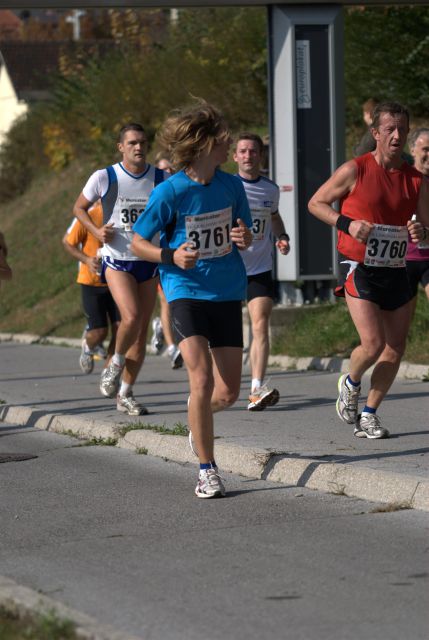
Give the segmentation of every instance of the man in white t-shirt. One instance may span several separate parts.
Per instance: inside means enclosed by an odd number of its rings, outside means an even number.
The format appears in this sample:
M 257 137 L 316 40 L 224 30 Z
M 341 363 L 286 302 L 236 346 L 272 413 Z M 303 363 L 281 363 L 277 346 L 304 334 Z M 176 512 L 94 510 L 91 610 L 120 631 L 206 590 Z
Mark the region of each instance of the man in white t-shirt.
M 117 397 L 117 410 L 131 415 L 142 415 L 148 413 L 147 409 L 135 400 L 132 389 L 144 360 L 148 325 L 153 311 L 156 295 L 157 277 L 157 264 L 138 259 L 130 248 L 133 235 L 132 226 L 144 210 L 153 188 L 164 180 L 164 172 L 146 163 L 148 140 L 143 127 L 137 123 L 129 123 L 120 128 L 118 149 L 122 156 L 122 161 L 93 173 L 88 180 L 74 207 L 74 214 L 90 232 L 103 243 L 102 256 L 102 277 L 107 283 L 120 313 L 121 319 L 117 333 L 115 352 L 108 367 L 103 371 L 100 382 L 100 391 L 107 398 Z M 87 210 L 100 198 L 103 210 L 103 226 L 99 228 L 94 225 Z
M 282 255 L 287 255 L 290 249 L 289 238 L 278 210 L 279 198 L 279 188 L 275 183 L 260 174 L 260 168 L 263 150 L 263 140 L 256 134 L 246 132 L 239 134 L 233 158 L 238 166 L 238 175 L 244 186 L 253 220 L 253 244 L 246 250 L 241 252 L 248 278 L 247 299 L 248 310 L 251 324 L 252 339 L 250 347 L 250 357 L 252 380 L 248 407 L 248 411 L 260 411 L 277 403 L 279 399 L 279 390 L 270 388 L 264 382 L 269 353 L 269 326 L 273 303 L 274 291 L 272 274 L 273 260 L 273 235 L 277 237 L 276 246 Z

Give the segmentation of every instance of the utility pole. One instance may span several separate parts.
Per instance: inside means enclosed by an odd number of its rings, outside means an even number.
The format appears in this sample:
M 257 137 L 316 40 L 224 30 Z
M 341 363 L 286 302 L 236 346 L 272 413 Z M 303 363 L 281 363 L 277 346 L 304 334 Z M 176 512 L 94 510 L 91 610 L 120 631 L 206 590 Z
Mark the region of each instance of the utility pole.
M 80 21 L 81 17 L 85 15 L 86 11 L 78 9 L 73 10 L 71 15 L 67 16 L 65 20 L 67 23 L 71 23 L 73 28 L 73 40 L 76 41 L 80 40 Z

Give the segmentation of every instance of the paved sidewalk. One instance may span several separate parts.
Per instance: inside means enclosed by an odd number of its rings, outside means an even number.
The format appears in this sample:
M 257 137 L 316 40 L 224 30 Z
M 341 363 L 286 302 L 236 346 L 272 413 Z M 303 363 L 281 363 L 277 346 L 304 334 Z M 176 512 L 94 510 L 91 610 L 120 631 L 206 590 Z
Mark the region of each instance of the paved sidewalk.
M 335 493 L 388 503 L 395 509 L 401 506 L 429 510 L 429 448 L 427 438 L 429 431 L 429 384 L 423 381 L 429 366 L 404 365 L 379 415 L 393 436 L 387 440 L 361 440 L 353 437 L 353 428 L 342 423 L 336 416 L 335 406 L 338 371 L 347 369 L 347 361 L 310 359 L 300 360 L 296 371 L 292 360 L 278 357 L 273 359 L 283 366 L 270 369 L 271 383 L 279 389 L 282 398 L 277 406 L 258 413 L 246 412 L 247 396 L 250 378 L 248 367 L 244 367 L 241 396 L 235 406 L 215 417 L 216 459 L 222 471 Z M 148 355 L 134 393 L 148 408 L 151 414 L 136 419 L 117 413 L 114 401 L 102 398 L 98 389 L 101 364 L 97 364 L 94 374 L 83 376 L 78 366 L 79 350 L 64 345 L 78 345 L 79 341 L 57 340 L 58 345 L 31 344 L 37 339 L 33 336 L 14 336 L 14 343 L 8 335 L 0 334 L 0 399 L 6 403 L 0 407 L 0 420 L 28 427 L 71 433 L 82 437 L 116 441 L 116 446 L 134 449 L 147 449 L 149 454 L 187 463 L 197 463 L 189 449 L 186 437 L 165 435 L 146 429 L 143 425 L 173 426 L 186 424 L 187 379 L 185 370 L 172 371 L 168 358 Z M 143 428 L 124 432 L 124 427 L 138 421 Z M 325 370 L 315 371 L 316 365 Z

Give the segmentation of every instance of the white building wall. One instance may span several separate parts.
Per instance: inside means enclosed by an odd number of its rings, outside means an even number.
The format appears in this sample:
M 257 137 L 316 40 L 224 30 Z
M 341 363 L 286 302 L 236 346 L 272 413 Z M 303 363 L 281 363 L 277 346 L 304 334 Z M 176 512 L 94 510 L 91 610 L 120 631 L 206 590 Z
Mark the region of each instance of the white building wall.
M 2 144 L 8 131 L 17 117 L 27 112 L 28 108 L 27 104 L 23 101 L 19 101 L 16 94 L 8 72 L 6 67 L 3 64 L 0 68 L 0 145 Z

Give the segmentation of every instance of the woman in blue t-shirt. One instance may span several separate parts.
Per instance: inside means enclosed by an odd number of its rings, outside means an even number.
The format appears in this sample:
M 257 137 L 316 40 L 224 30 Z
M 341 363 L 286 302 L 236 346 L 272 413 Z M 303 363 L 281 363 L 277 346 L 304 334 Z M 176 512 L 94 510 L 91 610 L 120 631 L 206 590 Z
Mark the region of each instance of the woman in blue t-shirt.
M 146 260 L 159 263 L 162 286 L 170 306 L 173 330 L 188 372 L 190 387 L 188 403 L 188 417 L 191 446 L 200 459 L 200 472 L 195 494 L 203 499 L 226 495 L 214 458 L 213 413 L 232 405 L 239 395 L 243 344 L 241 302 L 245 298 L 247 281 L 244 265 L 239 252 L 252 244 L 251 216 L 243 186 L 236 177 L 221 171 L 218 167 L 227 160 L 232 139 L 224 118 L 218 110 L 203 101 L 190 108 L 177 111 L 166 120 L 159 135 L 159 142 L 171 157 L 176 173 L 153 191 L 146 208 L 135 224 L 132 248 L 136 255 Z M 160 231 L 160 248 L 150 241 Z

